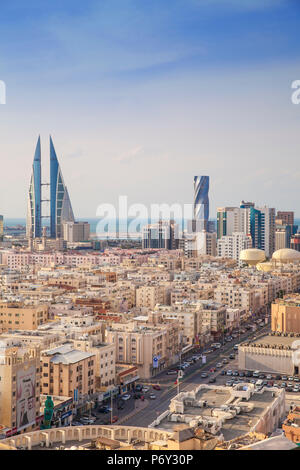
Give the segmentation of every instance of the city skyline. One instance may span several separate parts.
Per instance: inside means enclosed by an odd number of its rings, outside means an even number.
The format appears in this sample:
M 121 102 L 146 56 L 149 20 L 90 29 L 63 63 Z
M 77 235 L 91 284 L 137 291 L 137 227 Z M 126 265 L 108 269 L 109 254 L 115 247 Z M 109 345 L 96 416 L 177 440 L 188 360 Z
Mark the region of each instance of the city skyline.
M 1 136 L 1 152 L 6 162 L 6 176 L 0 189 L 1 211 L 6 217 L 21 217 L 26 211 L 25 196 L 29 177 L 28 161 L 38 134 L 44 139 L 50 131 L 60 151 L 62 170 L 70 175 L 68 184 L 78 217 L 94 217 L 99 203 L 115 203 L 119 194 L 126 194 L 132 203 L 186 203 L 192 200 L 191 174 L 208 174 L 211 179 L 210 207 L 213 215 L 218 205 L 235 205 L 243 198 L 281 210 L 293 210 L 300 216 L 297 204 L 297 185 L 299 174 L 297 130 L 300 117 L 300 107 L 291 103 L 292 82 L 298 78 L 299 52 L 296 47 L 299 28 L 299 17 L 295 12 L 299 7 L 295 1 L 253 1 L 249 2 L 206 0 L 177 0 L 168 6 L 159 1 L 138 3 L 131 1 L 96 2 L 89 0 L 83 6 L 78 2 L 65 2 L 62 7 L 56 0 L 42 10 L 36 0 L 26 2 L 26 16 L 21 2 L 3 6 L 0 24 L 1 80 L 5 80 L 7 95 L 6 105 L 0 105 Z M 149 181 L 157 182 L 155 194 Z M 12 18 L 16 27 L 10 28 Z

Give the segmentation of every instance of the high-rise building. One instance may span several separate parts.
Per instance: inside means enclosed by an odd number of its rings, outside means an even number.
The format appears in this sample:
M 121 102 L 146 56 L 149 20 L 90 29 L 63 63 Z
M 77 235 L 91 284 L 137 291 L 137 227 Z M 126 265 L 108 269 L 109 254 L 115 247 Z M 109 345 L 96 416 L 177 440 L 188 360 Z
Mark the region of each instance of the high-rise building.
M 276 219 L 280 219 L 281 220 L 287 225 L 294 225 L 294 212 L 292 211 L 277 211 L 277 214 Z
M 62 222 L 74 222 L 74 216 L 67 188 L 64 183 L 61 170 L 58 161 L 51 136 L 50 137 L 50 234 L 51 238 L 61 238 L 63 234 Z M 41 145 L 39 136 L 36 148 L 33 165 L 33 169 L 30 184 L 28 200 L 27 219 L 27 224 L 26 233 L 28 238 L 42 238 L 42 217 L 49 217 L 42 213 L 42 201 L 41 160 Z
M 290 246 L 290 248 L 295 250 L 300 251 L 300 233 L 296 233 L 295 235 L 291 237 Z
M 40 136 L 39 138 L 36 147 L 33 164 L 28 197 L 27 218 L 27 224 L 26 231 L 27 237 L 33 237 L 31 238 L 41 237 L 42 233 L 42 213 L 41 176 L 41 151 Z
M 51 238 L 61 238 L 63 235 L 63 229 L 62 224 L 65 222 L 73 222 L 75 221 L 73 212 L 67 188 L 64 183 L 61 170 L 59 164 L 51 136 L 50 137 L 50 234 Z
M 169 250 L 178 248 L 178 225 L 172 220 L 168 221 L 160 221 L 157 223 L 145 225 L 142 229 L 142 248 L 145 249 L 151 248 L 164 249 L 169 249 Z
M 209 176 L 194 176 L 194 218 L 198 226 L 200 222 L 200 230 L 207 230 L 207 228 L 209 217 L 209 199 L 208 195 L 209 189 Z
M 87 222 L 64 222 L 63 225 L 63 236 L 64 240 L 70 243 L 73 243 L 87 241 L 89 240 L 90 232 L 90 224 Z
M 3 220 L 3 216 L 1 214 L 0 217 L 0 241 L 3 240 L 4 230 Z
M 248 249 L 252 247 L 252 241 L 251 236 L 240 232 L 233 232 L 232 235 L 224 236 L 217 240 L 217 256 L 225 258 L 230 258 L 234 259 L 240 263 L 240 252 L 245 249 Z
M 265 251 L 267 257 L 273 256 L 272 255 L 275 250 L 275 209 L 264 206 L 265 207 L 258 208 L 250 207 L 250 232 L 252 240 L 252 244 L 253 248 L 257 248 Z
M 229 236 L 236 232 L 241 232 L 247 235 L 250 233 L 250 208 L 228 207 L 221 207 L 217 209 L 217 235 L 218 239 L 224 236 Z

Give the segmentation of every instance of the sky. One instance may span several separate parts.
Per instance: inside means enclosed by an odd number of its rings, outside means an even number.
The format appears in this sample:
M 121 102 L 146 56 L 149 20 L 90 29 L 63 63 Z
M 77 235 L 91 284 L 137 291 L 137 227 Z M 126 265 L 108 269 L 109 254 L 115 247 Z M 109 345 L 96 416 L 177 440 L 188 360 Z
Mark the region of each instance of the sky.
M 293 210 L 300 218 L 299 195 L 300 161 L 300 106 L 292 103 L 292 82 L 300 79 L 300 2 L 296 0 L 96 0 L 51 0 L 12 0 L 0 4 L 0 79 L 6 83 L 6 105 L 0 105 L 0 158 L 1 164 L 0 213 L 7 217 L 25 217 L 31 169 L 37 137 L 41 135 L 44 182 L 48 180 L 49 160 L 49 135 L 51 133 L 76 217 L 95 217 L 99 205 L 105 203 L 117 204 L 119 195 L 128 195 L 128 204 L 174 203 L 187 204 L 193 201 L 193 175 L 210 175 L 210 216 L 215 219 L 217 206 L 238 206 L 242 199 L 253 201 L 259 206 L 266 204 L 279 210 Z

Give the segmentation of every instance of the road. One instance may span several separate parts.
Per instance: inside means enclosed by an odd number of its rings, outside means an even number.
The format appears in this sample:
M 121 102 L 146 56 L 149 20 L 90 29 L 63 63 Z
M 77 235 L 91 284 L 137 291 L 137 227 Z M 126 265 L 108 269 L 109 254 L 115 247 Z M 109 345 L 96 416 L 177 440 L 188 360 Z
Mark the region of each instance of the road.
M 207 356 L 207 363 L 203 365 L 200 360 L 185 370 L 185 374 L 180 383 L 180 391 L 190 391 L 200 384 L 208 383 L 210 377 L 216 377 L 216 384 L 224 384 L 228 377 L 220 375 L 223 368 L 238 369 L 237 358 L 234 360 L 229 360 L 229 364 L 225 365 L 214 373 L 209 373 L 206 379 L 201 378 L 201 373 L 209 371 L 210 367 L 214 366 L 226 356 L 227 358 L 234 350 L 234 345 L 246 340 L 259 334 L 270 330 L 270 326 L 266 325 L 255 332 L 247 332 L 229 343 L 227 343 L 220 349 L 215 351 Z M 162 413 L 168 409 L 171 399 L 175 397 L 177 393 L 177 387 L 174 383 L 177 375 L 169 376 L 165 372 L 154 378 L 152 383 L 159 383 L 162 390 L 159 392 L 155 391 L 156 400 L 149 400 L 149 405 L 124 422 L 126 425 L 141 426 L 147 427 Z M 132 398 L 130 401 L 134 401 Z

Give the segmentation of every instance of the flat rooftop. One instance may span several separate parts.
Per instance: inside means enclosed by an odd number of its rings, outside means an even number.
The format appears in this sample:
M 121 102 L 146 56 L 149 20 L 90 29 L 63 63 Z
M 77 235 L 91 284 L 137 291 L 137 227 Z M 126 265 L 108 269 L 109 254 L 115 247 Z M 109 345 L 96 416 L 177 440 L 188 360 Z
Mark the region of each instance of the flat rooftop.
M 256 424 L 263 415 L 266 409 L 275 399 L 272 395 L 273 390 L 267 390 L 265 389 L 263 393 L 254 393 L 248 401 L 241 403 L 248 406 L 254 405 L 252 411 L 242 411 L 233 418 L 225 420 L 222 426 L 221 432 L 224 436 L 225 441 L 229 441 L 250 432 L 252 427 Z M 205 407 L 185 406 L 183 416 L 192 418 L 199 417 L 203 417 L 210 418 L 212 415 L 212 410 L 226 404 L 231 397 L 230 388 L 226 391 L 226 387 L 219 389 L 200 389 L 196 396 L 196 400 L 207 400 L 207 406 Z M 162 429 L 171 432 L 175 430 L 179 423 L 170 421 L 170 415 L 163 419 L 157 427 L 158 429 Z M 234 400 L 229 403 L 229 405 L 235 405 Z M 175 414 L 179 413 L 171 413 Z
M 291 347 L 294 341 L 299 340 L 300 340 L 300 338 L 295 335 L 293 337 L 289 336 L 282 336 L 284 335 L 279 336 L 268 334 L 263 336 L 254 338 L 250 341 L 246 341 L 240 344 L 243 346 L 244 345 L 248 345 L 253 346 L 254 344 L 258 344 L 275 346 L 282 345 L 286 347 Z

